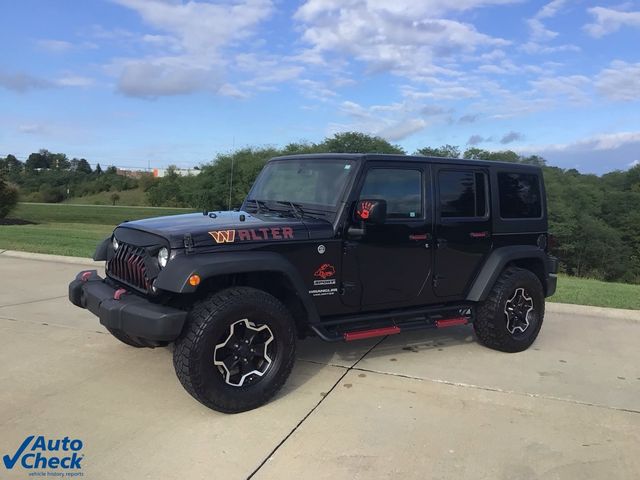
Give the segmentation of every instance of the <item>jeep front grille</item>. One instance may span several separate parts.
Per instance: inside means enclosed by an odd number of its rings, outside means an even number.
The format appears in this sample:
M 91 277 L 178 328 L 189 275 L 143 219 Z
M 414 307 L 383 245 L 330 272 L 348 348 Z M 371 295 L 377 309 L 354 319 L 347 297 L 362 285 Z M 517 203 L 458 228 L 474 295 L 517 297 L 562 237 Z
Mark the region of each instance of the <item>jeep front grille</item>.
M 149 289 L 150 283 L 147 273 L 145 262 L 146 252 L 144 248 L 137 247 L 121 243 L 113 258 L 107 263 L 107 273 L 113 278 L 135 288 L 146 291 Z

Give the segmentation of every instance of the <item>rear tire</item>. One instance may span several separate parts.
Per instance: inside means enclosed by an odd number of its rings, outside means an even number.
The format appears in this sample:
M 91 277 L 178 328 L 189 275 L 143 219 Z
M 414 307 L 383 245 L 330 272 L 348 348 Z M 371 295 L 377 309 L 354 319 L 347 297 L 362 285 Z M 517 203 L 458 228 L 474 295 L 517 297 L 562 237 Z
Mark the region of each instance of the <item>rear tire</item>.
M 234 287 L 214 294 L 195 304 L 189 315 L 187 326 L 175 344 L 173 359 L 176 373 L 184 388 L 199 402 L 212 409 L 226 413 L 236 413 L 254 409 L 268 402 L 284 384 L 292 369 L 295 357 L 295 323 L 288 310 L 278 299 L 263 291 L 247 287 Z
M 474 330 L 480 342 L 490 348 L 509 353 L 524 351 L 535 341 L 543 323 L 545 304 L 545 299 L 542 286 L 537 276 L 529 270 L 509 266 L 499 277 L 486 300 L 478 306 L 474 323 Z

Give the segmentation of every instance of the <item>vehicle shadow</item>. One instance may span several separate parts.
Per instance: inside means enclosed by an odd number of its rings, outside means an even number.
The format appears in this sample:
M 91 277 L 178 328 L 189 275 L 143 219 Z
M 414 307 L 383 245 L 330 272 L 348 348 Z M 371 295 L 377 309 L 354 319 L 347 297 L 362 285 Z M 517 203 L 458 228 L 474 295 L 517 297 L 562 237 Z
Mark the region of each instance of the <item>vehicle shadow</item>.
M 298 360 L 322 365 L 347 368 L 360 368 L 363 360 L 388 358 L 392 361 L 396 361 L 401 356 L 419 353 L 423 355 L 424 361 L 428 362 L 436 356 L 452 348 L 467 345 L 479 348 L 471 324 L 440 329 L 428 329 L 411 331 L 394 335 L 352 342 L 339 342 L 333 343 L 325 342 L 318 338 L 309 338 L 298 342 L 297 353 Z
M 293 373 L 283 388 L 276 396 L 274 400 L 292 394 L 298 390 L 303 389 L 327 368 L 345 370 L 352 368 L 366 368 L 361 364 L 363 360 L 379 360 L 393 362 L 393 370 L 402 370 L 402 356 L 421 354 L 419 361 L 427 364 L 436 361 L 438 355 L 446 354 L 448 350 L 466 345 L 474 348 L 479 347 L 470 324 L 440 329 L 429 329 L 413 331 L 389 336 L 351 342 L 326 342 L 317 337 L 310 337 L 297 342 L 296 362 Z M 166 347 L 154 349 L 157 354 L 170 364 L 173 351 L 173 343 Z M 385 371 L 387 369 L 368 365 L 366 369 Z M 326 387 L 319 395 L 324 396 L 331 387 Z

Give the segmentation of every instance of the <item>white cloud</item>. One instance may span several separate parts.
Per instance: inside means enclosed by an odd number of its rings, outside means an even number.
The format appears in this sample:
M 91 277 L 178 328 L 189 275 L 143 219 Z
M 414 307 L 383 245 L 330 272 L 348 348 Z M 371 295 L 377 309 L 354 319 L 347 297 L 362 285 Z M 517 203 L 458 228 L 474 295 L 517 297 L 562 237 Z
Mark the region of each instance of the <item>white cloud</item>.
M 553 17 L 564 7 L 568 0 L 552 0 L 543 7 L 539 11 L 536 15 L 537 19 L 549 18 Z
M 547 29 L 542 20 L 554 17 L 558 14 L 567 2 L 567 0 L 552 0 L 552 1 L 543 6 L 534 16 L 535 17 L 526 20 L 531 32 L 531 36 L 534 41 L 542 41 L 542 42 L 551 40 L 558 36 L 557 32 Z
M 32 123 L 34 124 L 26 124 L 18 126 L 18 132 L 26 134 L 41 134 L 46 132 L 46 126 L 42 124 Z
M 489 36 L 477 31 L 474 25 L 440 17 L 448 12 L 464 10 L 485 5 L 510 3 L 509 0 L 484 1 L 476 0 L 467 0 L 460 2 L 451 2 L 440 0 L 417 1 L 413 0 L 397 0 L 393 2 L 378 0 L 351 0 L 346 2 L 335 0 L 308 0 L 299 8 L 294 17 L 302 24 L 302 39 L 311 46 L 311 50 L 317 56 L 329 53 L 340 56 L 348 56 L 365 63 L 371 72 L 388 71 L 413 79 L 422 78 L 437 74 L 456 74 L 455 70 L 438 64 L 444 61 L 485 48 L 492 49 L 509 44 L 506 40 Z
M 567 143 L 552 144 L 530 145 L 514 149 L 523 154 L 537 154 L 547 159 L 551 164 L 562 165 L 578 165 L 581 171 L 600 173 L 618 168 L 630 167 L 633 161 L 637 160 L 640 147 L 640 131 L 630 132 L 605 133 L 597 134 Z
M 588 90 L 591 84 L 591 80 L 587 77 L 582 75 L 572 75 L 566 76 L 542 77 L 528 82 L 534 87 L 534 93 L 547 98 L 559 98 L 568 100 L 574 104 L 585 104 L 589 102 L 590 98 L 588 94 Z
M 376 133 L 381 137 L 391 141 L 397 141 L 405 138 L 426 128 L 427 123 L 424 119 L 418 118 L 410 118 L 402 120 L 379 131 Z
M 503 144 L 507 144 L 522 140 L 524 139 L 524 135 L 522 133 L 514 131 L 510 131 L 501 138 L 500 143 Z
M 118 90 L 129 96 L 148 97 L 153 97 L 185 94 L 200 90 L 210 89 L 216 92 L 222 85 L 222 79 L 209 69 L 197 67 L 182 63 L 176 59 L 165 58 L 152 61 L 142 60 L 138 61 L 134 60 L 126 62 L 123 67 L 118 82 Z
M 477 121 L 480 115 L 478 114 L 465 114 L 458 119 L 458 122 L 462 124 L 468 124 L 473 123 Z
M 552 0 L 541 8 L 533 17 L 526 20 L 528 26 L 530 31 L 530 40 L 519 48 L 529 54 L 549 54 L 564 51 L 579 50 L 577 46 L 571 45 L 549 46 L 543 44 L 553 40 L 560 34 L 547 28 L 543 21 L 554 17 L 565 8 L 566 0 Z
M 579 152 L 592 151 L 602 151 L 613 150 L 635 144 L 640 144 L 640 132 L 619 132 L 615 133 L 598 134 L 569 143 L 559 144 L 551 144 L 534 146 L 530 145 L 522 148 L 523 151 L 531 151 L 535 150 L 559 152 L 575 151 Z
M 631 168 L 638 166 L 639 164 L 640 166 L 640 160 L 636 159 L 637 160 L 634 160 L 627 165 Z
M 594 22 L 584 26 L 585 31 L 595 38 L 599 38 L 605 35 L 615 32 L 624 26 L 636 27 L 640 27 L 640 11 L 624 11 L 603 7 L 594 7 L 587 10 L 594 18 Z
M 94 80 L 91 78 L 82 76 L 74 75 L 66 75 L 56 80 L 55 83 L 60 86 L 69 87 L 88 87 L 94 85 Z
M 0 87 L 20 93 L 26 92 L 30 90 L 48 88 L 52 86 L 52 82 L 29 74 L 17 72 L 8 72 L 0 70 Z
M 527 21 L 528 25 L 530 29 L 532 38 L 537 41 L 548 41 L 553 39 L 559 34 L 546 28 L 542 22 L 537 18 L 532 18 Z
M 558 45 L 554 46 L 546 45 L 533 41 L 529 41 L 522 45 L 521 45 L 520 49 L 529 54 L 548 54 L 560 52 L 571 52 L 569 51 L 577 52 L 581 51 L 580 47 L 572 44 L 566 44 Z
M 53 53 L 62 53 L 66 52 L 70 50 L 74 47 L 73 43 L 67 41 L 51 39 L 42 39 L 36 41 L 37 46 L 41 49 Z
M 72 42 L 64 40 L 50 39 L 39 39 L 35 41 L 37 47 L 42 50 L 54 54 L 62 54 L 74 50 L 79 50 L 96 49 L 97 45 L 91 41 Z
M 640 63 L 629 63 L 617 60 L 612 62 L 609 67 L 601 71 L 596 78 L 596 86 L 601 94 L 610 99 L 618 101 L 635 101 L 640 100 Z
M 353 101 L 344 101 L 340 106 L 341 113 L 349 119 L 349 123 L 331 123 L 330 128 L 330 133 L 353 130 L 379 136 L 390 141 L 399 141 L 426 128 L 429 124 L 422 116 L 421 109 L 425 107 L 411 102 L 400 102 L 383 105 L 375 105 L 364 107 Z
M 485 142 L 489 140 L 480 135 L 475 134 L 471 136 L 470 136 L 466 144 L 470 146 L 475 146 Z
M 58 87 L 87 87 L 93 85 L 94 81 L 93 79 L 86 77 L 68 74 L 57 78 L 47 79 L 20 72 L 6 72 L 0 71 L 0 87 L 20 93 L 24 93 L 31 90 L 37 90 Z
M 184 94 L 202 90 L 217 91 L 224 95 L 239 97 L 246 94 L 223 79 L 230 66 L 225 49 L 234 47 L 254 33 L 258 24 L 268 18 L 273 10 L 273 2 L 269 0 L 244 0 L 213 3 L 192 0 L 187 3 L 168 2 L 161 0 L 115 0 L 116 2 L 137 12 L 145 22 L 163 34 L 145 34 L 141 41 L 159 50 L 158 54 L 137 58 L 122 59 L 112 63 L 109 69 L 118 71 L 118 90 L 129 96 L 151 97 Z M 112 32 L 101 32 L 106 35 Z

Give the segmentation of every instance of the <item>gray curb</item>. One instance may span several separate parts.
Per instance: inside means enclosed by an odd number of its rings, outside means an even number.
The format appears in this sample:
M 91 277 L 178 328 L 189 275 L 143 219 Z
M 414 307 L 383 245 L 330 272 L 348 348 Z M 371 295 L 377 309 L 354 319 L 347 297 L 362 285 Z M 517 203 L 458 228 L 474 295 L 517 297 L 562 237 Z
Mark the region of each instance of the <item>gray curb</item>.
M 0 251 L 0 256 L 3 257 L 17 258 L 29 260 L 44 261 L 49 262 L 71 264 L 95 267 L 97 268 L 102 267 L 104 262 L 96 262 L 89 258 L 81 257 L 76 257 L 57 255 L 44 254 L 18 251 L 9 250 Z
M 640 321 L 640 310 L 635 310 L 619 309 L 559 303 L 546 302 L 546 312 L 573 315 L 617 319 L 622 319 Z M 8 250 L 0 251 L 0 256 L 5 257 L 70 264 L 88 266 L 96 268 L 103 268 L 104 262 L 96 262 L 89 258 L 54 255 Z
M 592 306 L 558 303 L 548 302 L 546 305 L 546 313 L 570 314 L 568 315 L 596 317 L 614 319 L 620 319 L 640 321 L 640 310 L 618 309 Z

